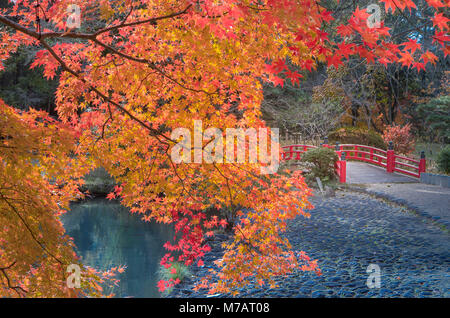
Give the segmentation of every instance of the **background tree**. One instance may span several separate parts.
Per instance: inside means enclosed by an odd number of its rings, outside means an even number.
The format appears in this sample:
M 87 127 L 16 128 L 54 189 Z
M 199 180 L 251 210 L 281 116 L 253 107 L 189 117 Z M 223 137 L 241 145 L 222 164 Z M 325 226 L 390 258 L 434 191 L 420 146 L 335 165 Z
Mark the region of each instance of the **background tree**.
M 5 69 L 0 75 L 0 97 L 8 104 L 20 109 L 26 110 L 31 107 L 35 109 L 44 110 L 54 116 L 56 115 L 55 108 L 55 93 L 58 83 L 56 79 L 48 80 L 43 77 L 43 72 L 41 68 L 29 69 L 37 50 L 36 48 L 22 47 L 9 58 L 5 64 Z
M 288 81 L 284 83 L 283 87 L 274 85 L 269 83 L 263 86 L 264 94 L 264 99 L 261 105 L 262 114 L 267 123 L 273 127 L 279 127 L 284 134 L 288 132 L 300 134 L 304 140 L 311 140 L 315 138 L 322 138 L 336 127 L 344 113 L 343 100 L 338 91 L 332 91 L 327 97 L 321 98 L 314 94 L 314 89 L 319 83 L 323 82 L 324 68 L 317 71 L 309 73 L 303 72 L 305 77 L 300 86 L 294 85 Z
M 416 107 L 416 111 L 418 115 L 422 120 L 422 128 L 429 137 L 430 141 L 437 140 L 444 142 L 449 143 L 450 139 L 450 95 L 443 96 L 437 97 L 431 100 L 427 103 L 420 104 Z
M 340 53 L 346 57 L 350 56 L 337 71 L 330 72 L 323 84 L 316 89 L 330 92 L 330 87 L 340 90 L 348 102 L 346 115 L 343 122 L 352 126 L 363 125 L 370 129 L 374 129 L 381 133 L 385 125 L 400 124 L 407 122 L 414 122 L 415 99 L 429 95 L 432 91 L 435 97 L 437 92 L 436 88 L 442 85 L 442 80 L 448 67 L 447 51 L 441 51 L 435 44 L 440 41 L 444 44 L 448 39 L 443 31 L 439 26 L 445 26 L 448 21 L 446 17 L 447 8 L 438 5 L 437 9 L 439 13 L 437 20 L 433 19 L 434 11 L 425 1 L 410 1 L 408 5 L 397 1 L 382 1 L 391 14 L 382 11 L 381 23 L 390 29 L 392 43 L 402 45 L 404 52 L 399 63 L 389 63 L 389 55 L 379 59 L 375 65 L 363 63 L 364 59 L 369 62 L 374 57 L 370 55 L 362 56 L 351 55 L 354 47 L 342 44 Z M 349 17 L 358 5 L 361 9 L 372 3 L 368 1 L 349 2 L 341 2 L 337 7 L 336 20 L 331 23 L 340 23 Z M 328 29 L 332 36 L 339 37 L 340 33 L 345 32 L 345 28 L 336 28 Z M 407 14 L 398 9 L 405 6 L 411 8 Z M 327 2 L 328 7 L 333 7 L 332 2 Z M 393 46 L 393 52 L 397 51 L 397 46 Z M 443 22 L 439 23 L 441 16 Z

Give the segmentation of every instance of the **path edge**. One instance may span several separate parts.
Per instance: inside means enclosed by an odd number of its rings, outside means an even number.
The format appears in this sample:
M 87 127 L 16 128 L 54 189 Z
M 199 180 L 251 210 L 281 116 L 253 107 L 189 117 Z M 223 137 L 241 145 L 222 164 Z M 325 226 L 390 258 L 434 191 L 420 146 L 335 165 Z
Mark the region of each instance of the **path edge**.
M 441 219 L 440 217 L 431 215 L 421 208 L 414 205 L 403 199 L 400 199 L 394 196 L 381 192 L 369 190 L 361 186 L 347 184 L 343 189 L 344 190 L 357 192 L 367 194 L 376 197 L 376 198 L 386 200 L 399 205 L 403 206 L 417 215 L 426 219 L 427 220 L 440 227 L 441 229 L 450 234 L 450 222 L 445 222 L 447 221 Z

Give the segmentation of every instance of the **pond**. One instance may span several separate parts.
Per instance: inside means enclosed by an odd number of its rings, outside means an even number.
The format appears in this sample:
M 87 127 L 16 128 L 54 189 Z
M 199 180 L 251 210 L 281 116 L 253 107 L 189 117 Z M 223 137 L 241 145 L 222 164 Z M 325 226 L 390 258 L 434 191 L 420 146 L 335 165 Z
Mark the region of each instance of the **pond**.
M 127 208 L 116 202 L 105 199 L 95 199 L 73 204 L 70 211 L 61 218 L 68 235 L 73 237 L 77 252 L 83 263 L 98 270 L 102 270 L 121 265 L 127 265 L 125 272 L 119 275 L 120 282 L 118 286 L 113 287 L 112 291 L 116 297 L 161 297 L 156 285 L 159 279 L 157 273 L 161 257 L 167 252 L 163 247 L 164 243 L 173 238 L 173 229 L 166 225 L 153 222 L 145 222 L 137 215 L 132 215 Z

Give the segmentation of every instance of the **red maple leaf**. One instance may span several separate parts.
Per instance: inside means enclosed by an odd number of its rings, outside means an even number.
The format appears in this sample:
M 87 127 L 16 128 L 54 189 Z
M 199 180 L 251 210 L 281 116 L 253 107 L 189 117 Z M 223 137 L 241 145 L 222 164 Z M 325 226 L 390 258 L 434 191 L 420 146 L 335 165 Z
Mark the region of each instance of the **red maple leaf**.
M 302 75 L 294 71 L 295 72 L 292 72 L 288 69 L 286 72 L 286 77 L 290 79 L 293 85 L 299 84 L 299 79 L 304 77 Z
M 415 40 L 411 39 L 410 38 L 408 42 L 404 42 L 403 45 L 405 46 L 405 50 L 409 50 L 412 52 L 410 53 L 414 53 L 416 50 L 421 48 L 421 45 Z
M 326 32 L 321 31 L 323 30 L 318 30 L 317 32 L 318 38 L 320 41 L 324 41 L 328 39 L 328 33 Z
M 446 46 L 444 49 L 444 55 L 446 58 L 448 54 L 449 56 L 450 52 L 450 46 Z
M 225 219 L 221 219 L 219 223 L 224 229 L 228 224 L 228 223 Z
M 301 64 L 302 68 L 309 69 L 307 70 L 311 71 L 315 64 L 314 60 L 310 59 L 305 59 Z
M 445 42 L 449 42 L 450 40 L 450 36 L 449 36 L 445 33 L 441 31 L 442 32 L 437 32 L 437 29 L 434 36 L 433 35 L 433 39 L 432 43 L 438 42 L 439 44 L 444 45 Z
M 327 61 L 328 67 L 333 66 L 337 69 L 338 69 L 339 65 L 343 64 L 342 61 L 342 55 L 337 54 L 333 54 L 333 55 L 327 57 Z
M 400 53 L 401 57 L 398 61 L 399 62 L 404 66 L 410 67 L 410 66 L 414 61 L 414 59 L 409 52 L 402 52 Z
M 116 196 L 114 192 L 109 193 L 106 197 L 107 199 L 111 200 L 115 199 Z
M 341 25 L 337 27 L 337 31 L 340 36 L 344 37 L 352 35 L 354 32 L 353 28 L 351 26 L 347 25 Z
M 326 22 L 333 21 L 334 19 L 333 15 L 332 17 L 332 12 L 328 11 L 324 11 L 321 13 L 322 19 Z
M 272 68 L 274 71 L 274 73 L 280 73 L 284 70 L 286 69 L 286 65 L 284 60 L 280 59 L 272 63 Z
M 281 78 L 277 76 L 273 76 L 272 75 L 271 80 L 274 85 L 275 86 L 279 86 L 284 87 L 284 80 Z
M 404 0 L 404 3 L 405 7 L 409 8 L 411 10 L 412 8 L 417 9 L 416 5 L 415 4 L 412 0 Z
M 391 12 L 395 12 L 395 11 L 397 8 L 395 4 L 394 0 L 379 0 L 385 4 L 385 10 L 387 13 L 390 8 L 393 11 Z
M 421 58 L 424 62 L 426 65 L 429 61 L 431 64 L 435 64 L 438 59 L 438 57 L 433 53 L 429 51 L 428 51 L 423 54 L 422 54 Z
M 379 58 L 378 61 L 378 62 L 386 67 L 388 63 L 389 64 L 392 63 L 390 62 L 392 61 L 385 57 L 381 57 L 383 58 Z
M 384 26 L 384 22 L 380 22 L 380 27 L 376 28 L 376 32 L 381 36 L 383 35 L 388 36 L 390 36 L 390 32 L 389 32 L 391 28 Z
M 340 43 L 339 45 L 338 43 L 339 53 L 342 54 L 347 60 L 349 56 L 349 55 L 354 54 L 354 50 L 355 44 L 351 43 L 347 44 L 348 43 Z
M 355 22 L 358 21 L 358 22 L 362 22 L 366 23 L 367 18 L 370 16 L 366 9 L 360 10 L 358 6 L 357 7 L 353 13 L 353 17 L 355 18 Z
M 444 6 L 440 0 L 427 0 L 427 2 L 428 4 L 436 9 L 437 9 Z
M 432 20 L 433 22 L 433 26 L 437 27 L 441 30 L 448 30 L 448 24 L 450 20 L 444 16 L 444 13 L 439 13 L 434 16 Z
M 413 68 L 416 68 L 419 73 L 422 69 L 423 70 L 425 71 L 425 64 L 420 62 L 414 62 L 413 64 Z
M 366 58 L 367 62 L 368 63 L 372 63 L 375 61 L 375 57 L 376 57 L 374 53 L 366 49 L 365 47 L 361 46 L 357 46 L 356 50 L 362 58 Z

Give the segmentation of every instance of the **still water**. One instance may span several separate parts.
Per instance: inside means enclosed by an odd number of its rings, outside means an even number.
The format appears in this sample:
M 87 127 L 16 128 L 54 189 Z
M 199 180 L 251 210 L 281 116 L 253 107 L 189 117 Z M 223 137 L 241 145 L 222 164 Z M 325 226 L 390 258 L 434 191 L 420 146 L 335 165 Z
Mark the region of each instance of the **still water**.
M 173 230 L 166 225 L 162 224 L 144 222 L 138 215 L 132 215 L 127 208 L 116 202 L 105 199 L 95 199 L 73 204 L 70 212 L 64 215 L 62 220 L 68 235 L 72 237 L 77 248 L 77 253 L 82 259 L 83 263 L 96 269 L 102 270 L 121 265 L 128 266 L 123 274 L 118 274 L 120 281 L 118 286 L 113 287 L 112 291 L 116 297 L 161 297 L 156 286 L 159 279 L 157 274 L 160 259 L 167 252 L 162 245 L 173 237 Z

